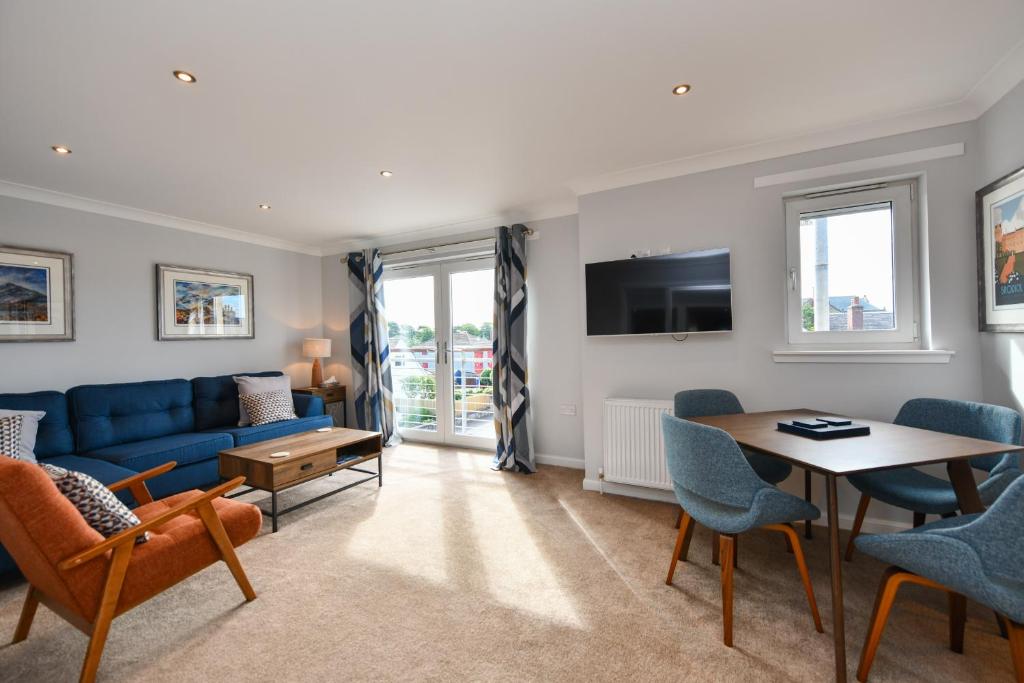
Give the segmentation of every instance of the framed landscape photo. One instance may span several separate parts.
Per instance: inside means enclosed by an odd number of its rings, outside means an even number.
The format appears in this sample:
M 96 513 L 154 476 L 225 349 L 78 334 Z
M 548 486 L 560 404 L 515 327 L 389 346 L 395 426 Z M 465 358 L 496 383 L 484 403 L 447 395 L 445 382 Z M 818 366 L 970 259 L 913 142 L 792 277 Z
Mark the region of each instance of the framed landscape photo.
M 991 332 L 1024 332 L 1024 167 L 997 180 L 976 193 L 979 297 L 979 330 Z
M 157 303 L 157 340 L 246 339 L 254 339 L 253 298 L 253 276 L 248 274 L 157 264 L 156 269 Z
M 66 253 L 0 246 L 0 342 L 61 341 L 74 341 L 74 335 L 72 254 Z

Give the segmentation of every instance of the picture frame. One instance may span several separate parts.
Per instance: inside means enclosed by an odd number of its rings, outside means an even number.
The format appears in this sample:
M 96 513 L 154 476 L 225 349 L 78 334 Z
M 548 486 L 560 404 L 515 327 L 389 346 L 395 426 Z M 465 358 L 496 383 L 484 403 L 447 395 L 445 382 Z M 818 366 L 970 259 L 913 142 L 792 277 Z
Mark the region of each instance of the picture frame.
M 0 342 L 74 341 L 73 258 L 70 253 L 0 245 Z
M 253 286 L 253 275 L 244 273 L 164 264 L 156 264 L 157 341 L 221 340 L 228 339 L 255 339 Z
M 979 330 L 985 332 L 1024 332 L 1024 166 L 976 191 L 976 220 L 978 276 Z

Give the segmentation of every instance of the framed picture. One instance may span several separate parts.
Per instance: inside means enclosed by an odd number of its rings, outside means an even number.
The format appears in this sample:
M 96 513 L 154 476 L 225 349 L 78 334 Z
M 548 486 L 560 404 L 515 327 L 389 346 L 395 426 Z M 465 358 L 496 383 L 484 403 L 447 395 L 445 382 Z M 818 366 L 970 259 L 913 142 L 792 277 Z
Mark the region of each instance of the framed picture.
M 157 340 L 254 339 L 253 298 L 253 276 L 246 274 L 160 264 L 156 265 L 157 305 Z
M 991 332 L 1024 332 L 1024 167 L 997 180 L 976 193 L 979 297 L 979 330 Z
M 0 342 L 59 341 L 74 341 L 73 284 L 72 254 L 66 253 L 0 246 Z

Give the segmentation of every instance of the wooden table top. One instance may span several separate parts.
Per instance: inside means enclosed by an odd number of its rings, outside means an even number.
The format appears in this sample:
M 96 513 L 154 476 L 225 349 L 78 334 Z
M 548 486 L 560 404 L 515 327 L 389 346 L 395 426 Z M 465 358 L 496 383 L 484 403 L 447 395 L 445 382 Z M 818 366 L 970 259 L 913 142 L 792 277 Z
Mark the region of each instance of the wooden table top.
M 855 473 L 942 462 L 985 455 L 1024 451 L 1024 447 L 965 437 L 870 420 L 851 418 L 854 423 L 870 426 L 871 435 L 830 440 L 818 440 L 778 431 L 777 422 L 814 416 L 840 415 L 835 413 L 805 409 L 788 410 L 688 418 L 692 421 L 721 428 L 743 446 L 776 456 L 799 466 L 822 473 L 843 476 Z
M 381 432 L 367 431 L 337 427 L 333 427 L 329 432 L 311 431 L 287 436 L 221 451 L 220 454 L 256 461 L 275 463 L 287 462 L 295 457 L 343 447 L 370 439 L 374 437 L 381 438 Z M 271 458 L 269 454 L 287 450 L 290 455 L 285 458 Z

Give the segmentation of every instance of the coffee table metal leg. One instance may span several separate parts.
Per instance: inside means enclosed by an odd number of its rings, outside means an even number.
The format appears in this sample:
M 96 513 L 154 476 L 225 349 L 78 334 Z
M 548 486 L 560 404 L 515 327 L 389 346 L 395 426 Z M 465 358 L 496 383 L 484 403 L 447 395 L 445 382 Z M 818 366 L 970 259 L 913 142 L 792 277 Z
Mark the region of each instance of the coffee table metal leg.
M 840 683 L 845 683 L 847 674 L 845 643 L 844 615 L 839 536 L 837 488 L 836 476 L 832 474 L 826 474 L 827 512 L 829 540 L 829 561 L 831 580 L 834 644 L 835 652 L 836 680 Z
M 377 457 L 378 463 L 378 487 L 382 487 L 383 477 L 383 468 L 382 453 Z
M 278 529 L 278 515 L 277 494 L 273 491 L 271 495 L 272 512 L 271 516 L 272 522 L 272 533 L 276 533 Z

